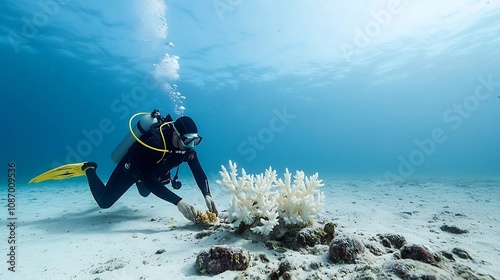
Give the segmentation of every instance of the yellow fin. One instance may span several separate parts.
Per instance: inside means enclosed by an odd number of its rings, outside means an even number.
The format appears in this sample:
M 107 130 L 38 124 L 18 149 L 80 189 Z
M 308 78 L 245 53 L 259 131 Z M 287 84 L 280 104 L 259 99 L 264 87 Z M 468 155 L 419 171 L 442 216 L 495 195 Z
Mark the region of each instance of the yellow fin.
M 55 168 L 37 176 L 31 179 L 28 183 L 36 183 L 48 180 L 60 180 L 85 175 L 85 172 L 81 169 L 85 162 L 81 162 L 83 163 L 68 164 Z

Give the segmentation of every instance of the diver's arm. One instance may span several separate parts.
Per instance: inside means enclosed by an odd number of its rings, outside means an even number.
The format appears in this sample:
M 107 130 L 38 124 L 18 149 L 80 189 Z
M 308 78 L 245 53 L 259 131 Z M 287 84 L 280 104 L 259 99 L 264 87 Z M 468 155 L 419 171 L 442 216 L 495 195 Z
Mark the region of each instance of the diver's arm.
M 143 176 L 144 184 L 152 193 L 158 197 L 175 205 L 177 205 L 182 198 L 177 195 L 171 191 L 161 183 L 158 180 L 154 173 L 155 172 L 146 172 L 146 174 L 143 173 Z
M 197 156 L 195 152 L 194 154 L 194 158 L 188 160 L 188 164 L 191 170 L 197 184 L 199 188 L 204 196 L 209 195 L 211 196 L 209 187 L 208 180 L 205 173 L 202 168 Z
M 184 200 L 168 189 L 159 182 L 155 176 L 154 172 L 149 172 L 144 175 L 144 182 L 146 187 L 154 194 L 160 198 L 172 203 L 177 206 L 178 210 L 182 213 L 184 217 L 190 220 L 195 221 L 196 219 L 197 213 L 193 205 L 189 204 Z
M 197 183 L 198 186 L 203 194 L 208 210 L 218 216 L 218 212 L 216 204 L 213 199 L 209 187 L 208 180 L 195 153 L 193 157 L 192 154 L 188 160 L 188 163 Z

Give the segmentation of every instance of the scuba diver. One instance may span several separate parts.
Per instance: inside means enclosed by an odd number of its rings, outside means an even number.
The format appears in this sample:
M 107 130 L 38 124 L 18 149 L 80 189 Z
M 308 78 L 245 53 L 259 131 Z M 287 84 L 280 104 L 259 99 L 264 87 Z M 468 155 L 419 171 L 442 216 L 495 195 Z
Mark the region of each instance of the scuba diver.
M 48 171 L 32 179 L 29 183 L 50 180 L 57 180 L 86 175 L 92 195 L 99 206 L 104 209 L 110 207 L 135 183 L 141 196 L 146 197 L 151 193 L 162 199 L 175 205 L 185 218 L 194 221 L 197 215 L 195 208 L 165 186 L 170 183 L 172 189 L 179 189 L 182 184 L 177 180 L 180 163 L 187 162 L 198 186 L 205 199 L 208 210 L 218 216 L 217 207 L 211 195 L 207 177 L 201 166 L 194 148 L 201 142 L 202 138 L 199 134 L 195 122 L 189 116 L 182 116 L 173 121 L 170 115 L 162 117 L 157 109 L 150 113 L 139 113 L 132 116 L 129 122 L 130 134 L 126 136 L 112 153 L 112 159 L 118 164 L 105 185 L 96 173 L 97 166 L 96 162 L 86 162 L 74 164 L 68 164 Z M 133 129 L 131 124 L 133 119 L 140 114 L 144 115 Z M 175 175 L 171 178 L 171 171 L 177 167 Z

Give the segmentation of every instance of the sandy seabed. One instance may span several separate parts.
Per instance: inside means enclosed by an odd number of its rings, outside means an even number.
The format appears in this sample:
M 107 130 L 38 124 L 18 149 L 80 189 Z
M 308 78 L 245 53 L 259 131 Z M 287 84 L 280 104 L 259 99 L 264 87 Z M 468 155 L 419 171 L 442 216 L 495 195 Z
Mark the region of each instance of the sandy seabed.
M 16 192 L 17 201 L 16 210 L 16 254 L 15 273 L 8 270 L 7 237 L 3 240 L 2 251 L 3 258 L 0 279 L 226 279 L 242 278 L 265 279 L 269 278 L 269 269 L 278 266 L 284 259 L 297 263 L 315 262 L 322 264 L 320 271 L 295 270 L 291 275 L 297 279 L 352 279 L 348 272 L 356 269 L 355 264 L 333 264 L 325 254 L 306 255 L 290 250 L 281 253 L 267 248 L 262 243 L 249 241 L 229 230 L 219 230 L 204 238 L 194 238 L 207 227 L 187 221 L 174 206 L 153 196 L 142 198 L 133 186 L 111 209 L 99 209 L 93 199 L 84 179 L 78 178 L 54 183 L 19 186 Z M 425 245 L 436 251 L 450 251 L 454 248 L 464 249 L 472 259 L 457 261 L 473 270 L 496 279 L 500 278 L 500 180 L 423 180 L 401 183 L 370 180 L 324 179 L 326 202 L 321 219 L 334 221 L 338 232 L 367 238 L 386 233 L 403 235 L 408 243 Z M 245 272 L 227 271 L 215 276 L 199 275 L 195 268 L 196 255 L 217 243 L 245 248 L 253 255 L 265 255 L 270 262 L 264 263 L 253 261 Z M 201 211 L 207 210 L 202 196 L 193 182 L 187 182 L 177 193 Z M 221 213 L 227 209 L 229 197 L 212 182 L 212 192 Z M 454 226 L 468 231 L 463 234 L 454 234 L 441 230 L 442 225 Z M 4 206 L 7 199 L 7 193 L 3 192 L 0 198 Z M 1 222 L 8 225 L 6 207 Z M 8 229 L 4 228 L 4 235 L 8 237 Z

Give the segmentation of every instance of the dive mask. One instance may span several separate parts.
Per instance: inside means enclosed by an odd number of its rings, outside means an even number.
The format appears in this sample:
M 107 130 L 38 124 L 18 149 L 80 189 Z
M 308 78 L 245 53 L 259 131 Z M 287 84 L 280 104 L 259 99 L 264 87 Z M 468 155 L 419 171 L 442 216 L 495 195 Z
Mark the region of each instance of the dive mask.
M 193 148 L 201 142 L 202 138 L 201 136 L 195 133 L 188 133 L 190 134 L 180 135 L 178 134 L 181 141 L 180 141 L 185 148 Z

